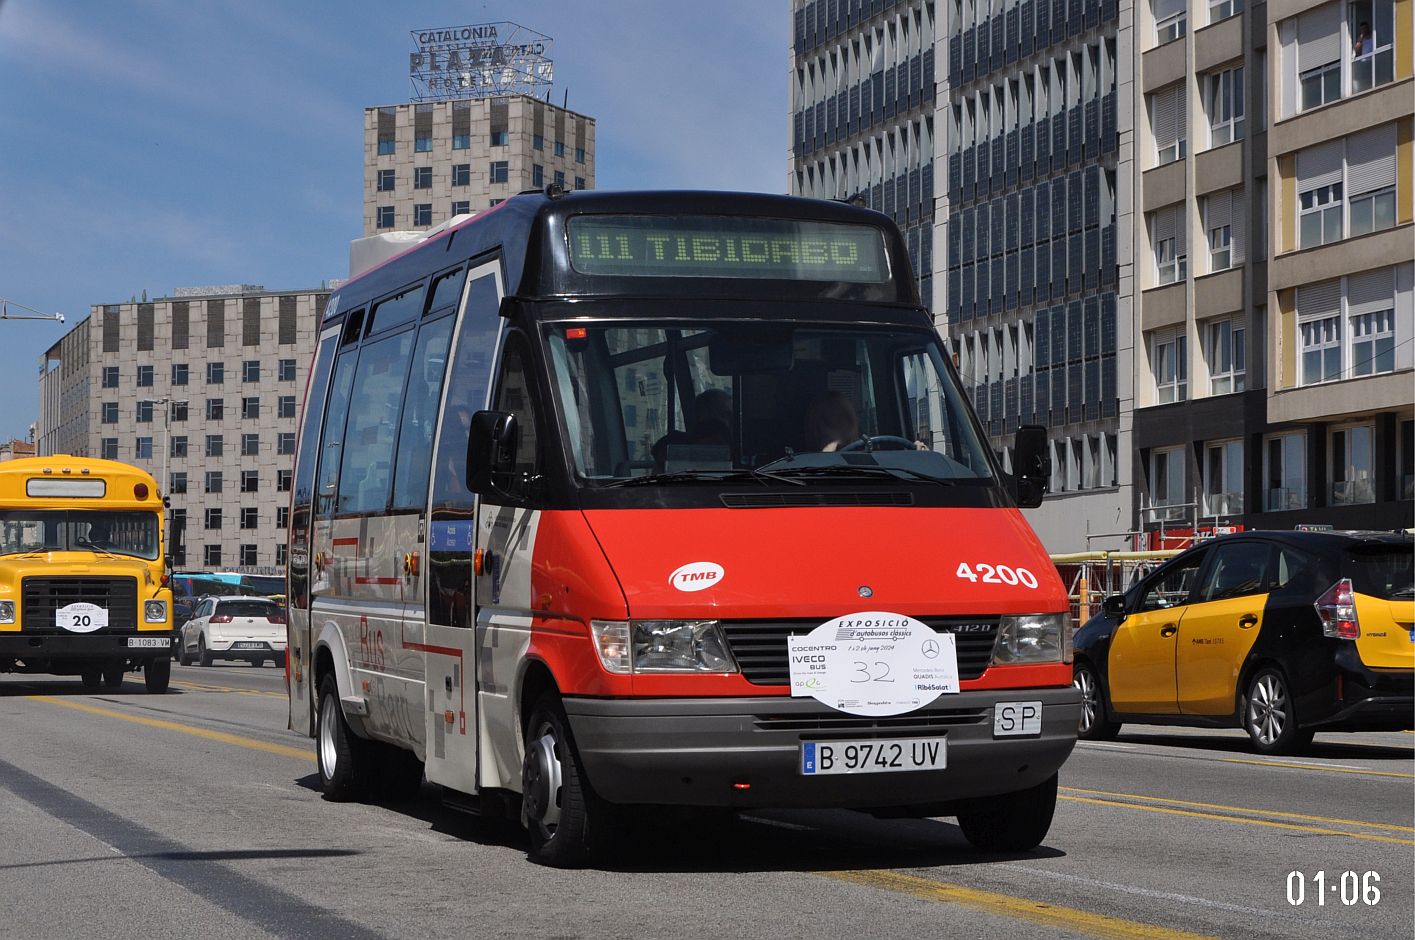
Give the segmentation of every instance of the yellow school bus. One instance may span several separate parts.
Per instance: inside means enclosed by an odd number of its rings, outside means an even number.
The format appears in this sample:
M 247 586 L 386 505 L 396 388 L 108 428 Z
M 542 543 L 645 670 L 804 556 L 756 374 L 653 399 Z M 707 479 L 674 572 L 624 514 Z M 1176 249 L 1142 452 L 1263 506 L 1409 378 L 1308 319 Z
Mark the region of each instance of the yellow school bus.
M 168 691 L 173 643 L 172 598 L 162 544 L 164 503 L 153 476 L 138 468 L 115 461 L 56 455 L 0 462 L 0 672 L 79 675 L 87 689 L 120 687 L 125 672 L 142 668 L 148 692 Z

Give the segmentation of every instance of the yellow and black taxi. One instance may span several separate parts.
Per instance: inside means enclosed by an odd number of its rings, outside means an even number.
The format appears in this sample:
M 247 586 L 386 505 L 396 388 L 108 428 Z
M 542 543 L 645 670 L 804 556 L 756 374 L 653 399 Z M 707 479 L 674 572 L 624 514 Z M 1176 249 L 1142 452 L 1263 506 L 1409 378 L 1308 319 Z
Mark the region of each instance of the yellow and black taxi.
M 1123 722 L 1244 728 L 1259 753 L 1289 754 L 1308 745 L 1315 731 L 1407 730 L 1415 726 L 1415 543 L 1409 533 L 1259 531 L 1221 537 L 1183 552 L 1120 595 L 1108 596 L 1100 612 L 1075 634 L 1074 683 L 1083 696 L 1080 738 L 1092 740 L 1113 738 Z

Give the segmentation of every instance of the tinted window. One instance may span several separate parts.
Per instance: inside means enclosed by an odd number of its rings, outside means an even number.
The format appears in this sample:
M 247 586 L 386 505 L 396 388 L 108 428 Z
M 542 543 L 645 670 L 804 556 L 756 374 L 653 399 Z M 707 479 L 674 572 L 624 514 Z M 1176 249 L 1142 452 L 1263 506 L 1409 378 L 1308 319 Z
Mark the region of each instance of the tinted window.
M 437 447 L 438 464 L 433 493 L 433 505 L 471 509 L 472 497 L 466 486 L 466 453 L 471 417 L 475 412 L 486 408 L 490 371 L 500 325 L 498 310 L 499 300 L 494 276 L 482 276 L 473 281 L 458 332 Z
M 226 601 L 219 604 L 219 614 L 234 617 L 257 617 L 266 618 L 279 610 L 275 604 L 256 601 Z
M 435 427 L 453 321 L 451 316 L 425 323 L 420 330 L 403 407 L 402 421 L 399 433 L 393 504 L 394 508 L 423 508 L 426 501 Z
M 317 513 L 326 514 L 333 510 L 336 484 L 339 478 L 340 454 L 344 446 L 345 421 L 348 411 L 350 390 L 353 383 L 357 354 L 351 350 L 340 356 L 336 366 L 321 443 L 317 496 Z
M 1410 546 L 1383 546 L 1348 549 L 1345 571 L 1352 580 L 1354 589 L 1358 593 L 1386 599 L 1410 599 L 1415 596 L 1415 550 Z
M 422 313 L 424 293 L 424 286 L 420 284 L 393 297 L 374 305 L 370 332 L 381 332 L 418 318 Z
M 1200 551 L 1178 560 L 1144 586 L 1139 610 L 1151 610 L 1172 607 L 1187 602 L 1198 573 L 1207 553 Z
M 1271 546 L 1264 542 L 1243 541 L 1216 546 L 1214 550 L 1214 563 L 1199 598 L 1209 601 L 1257 594 L 1267 590 L 1272 552 Z
M 535 474 L 538 464 L 538 445 L 535 414 L 534 375 L 525 342 L 518 339 L 516 343 L 508 345 L 503 362 L 500 386 L 498 390 L 496 410 L 508 412 L 515 416 L 518 436 L 517 441 L 515 473 Z
M 349 400 L 348 423 L 345 433 L 338 487 L 337 512 L 378 512 L 385 508 L 389 496 L 396 431 L 408 361 L 413 342 L 413 331 L 406 332 L 364 345 Z
M 460 297 L 462 286 L 464 281 L 465 269 L 460 268 L 452 272 L 437 277 L 433 283 L 433 296 L 428 308 L 429 312 L 436 311 L 456 304 Z

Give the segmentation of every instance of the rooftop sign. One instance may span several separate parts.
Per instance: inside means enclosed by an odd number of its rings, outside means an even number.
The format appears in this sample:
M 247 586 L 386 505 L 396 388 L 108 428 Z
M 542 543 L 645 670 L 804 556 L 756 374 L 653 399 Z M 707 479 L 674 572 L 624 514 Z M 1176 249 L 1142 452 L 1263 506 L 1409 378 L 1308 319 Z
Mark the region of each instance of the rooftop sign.
M 421 101 L 523 94 L 539 96 L 553 84 L 553 62 L 547 57 L 553 40 L 549 37 L 511 22 L 500 22 L 476 25 L 414 30 L 410 33 L 414 48 L 409 58 L 409 71 L 414 100 Z

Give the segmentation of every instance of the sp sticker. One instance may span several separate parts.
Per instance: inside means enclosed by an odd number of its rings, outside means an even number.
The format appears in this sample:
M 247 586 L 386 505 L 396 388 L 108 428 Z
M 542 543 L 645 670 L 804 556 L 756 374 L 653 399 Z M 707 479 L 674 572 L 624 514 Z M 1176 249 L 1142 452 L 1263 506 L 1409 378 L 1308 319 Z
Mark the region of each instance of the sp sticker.
M 725 575 L 724 568 L 713 562 L 700 561 L 682 565 L 669 575 L 669 584 L 681 592 L 696 592 L 712 587 L 721 582 Z

